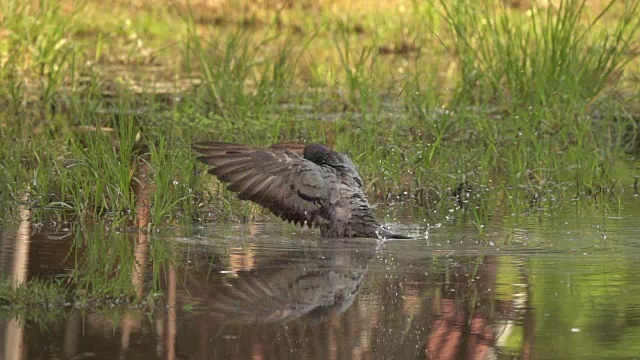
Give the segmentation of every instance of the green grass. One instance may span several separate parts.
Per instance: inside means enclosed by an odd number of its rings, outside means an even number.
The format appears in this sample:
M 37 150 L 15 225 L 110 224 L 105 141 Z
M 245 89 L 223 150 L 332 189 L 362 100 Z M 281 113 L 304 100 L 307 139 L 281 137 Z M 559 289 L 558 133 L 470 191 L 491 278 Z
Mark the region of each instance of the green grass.
M 3 20 L 10 34 L 0 42 L 3 59 L 0 80 L 4 85 L 0 99 L 6 106 L 0 117 L 3 192 L 2 206 L 10 209 L 24 191 L 31 191 L 37 218 L 97 222 L 104 216 L 134 211 L 134 189 L 140 164 L 148 165 L 153 227 L 176 217 L 190 221 L 215 208 L 221 219 L 235 212 L 252 213 L 212 181 L 193 174 L 196 167 L 188 148 L 190 141 L 209 138 L 263 145 L 279 141 L 323 141 L 351 154 L 367 181 L 367 192 L 375 198 L 422 194 L 428 188 L 432 199 L 446 200 L 462 182 L 470 184 L 473 193 L 485 188 L 526 188 L 526 192 L 567 191 L 589 194 L 626 179 L 612 172 L 625 152 L 635 147 L 635 94 L 619 85 L 636 76 L 629 70 L 638 22 L 636 2 L 614 2 L 595 10 L 576 0 L 565 0 L 558 8 L 514 10 L 489 0 L 470 7 L 461 2 L 405 7 L 396 23 L 376 12 L 340 19 L 320 8 L 321 16 L 306 24 L 298 8 L 292 9 L 274 24 L 268 15 L 254 17 L 266 31 L 256 32 L 233 21 L 224 26 L 205 26 L 190 8 L 153 8 L 128 14 L 123 7 L 115 12 L 123 17 L 105 21 L 91 2 L 65 11 L 60 4 L 2 2 L 3 13 L 16 15 Z M 146 77 L 136 72 L 145 65 L 133 60 L 128 70 L 111 72 L 109 59 L 135 57 L 127 39 L 140 43 L 167 44 L 157 61 L 172 65 Z M 183 89 L 158 92 L 156 78 L 169 86 Z M 109 38 L 99 29 L 125 26 Z M 195 78 L 197 85 L 185 88 L 179 78 Z M 389 49 L 400 49 L 409 43 L 408 52 L 388 55 Z M 96 16 L 93 29 L 83 14 Z M 441 201 L 444 208 L 454 201 Z
M 637 1 L 604 2 L 589 6 L 578 0 L 565 0 L 556 8 L 511 9 L 499 1 L 390 4 L 376 11 L 364 0 L 350 8 L 305 6 L 264 10 L 226 5 L 224 20 L 216 16 L 221 10 L 150 4 L 132 10 L 117 2 L 109 13 L 98 2 L 66 3 L 0 1 L 3 33 L 0 48 L 0 208 L 14 215 L 20 198 L 28 191 L 35 221 L 66 221 L 93 224 L 109 219 L 122 227 L 130 226 L 136 206 L 135 187 L 141 183 L 140 167 L 146 168 L 152 227 L 194 221 L 251 220 L 257 208 L 237 200 L 196 164 L 188 146 L 193 141 L 211 139 L 266 145 L 280 141 L 325 142 L 352 156 L 365 179 L 367 193 L 376 201 L 404 199 L 428 208 L 431 219 L 443 218 L 457 203 L 458 188 L 466 188 L 472 205 L 489 214 L 493 198 L 503 200 L 515 213 L 526 213 L 532 206 L 548 210 L 578 196 L 588 202 L 600 192 L 616 204 L 620 187 L 633 181 L 634 174 L 623 162 L 637 148 L 638 90 L 637 42 L 640 12 Z
M 460 54 L 461 80 L 456 96 L 473 103 L 495 103 L 505 108 L 544 107 L 555 111 L 573 107 L 581 108 L 594 102 L 620 80 L 622 69 L 633 59 L 625 55 L 631 50 L 638 30 L 637 22 L 638 2 L 627 2 L 623 4 L 624 12 L 607 31 L 595 27 L 617 2 L 612 2 L 590 20 L 585 21 L 587 7 L 583 0 L 567 0 L 559 3 L 557 10 L 535 8 L 525 13 L 504 12 L 498 8 L 485 5 L 470 6 L 465 2 L 442 3 L 445 16 L 455 35 L 455 49 Z

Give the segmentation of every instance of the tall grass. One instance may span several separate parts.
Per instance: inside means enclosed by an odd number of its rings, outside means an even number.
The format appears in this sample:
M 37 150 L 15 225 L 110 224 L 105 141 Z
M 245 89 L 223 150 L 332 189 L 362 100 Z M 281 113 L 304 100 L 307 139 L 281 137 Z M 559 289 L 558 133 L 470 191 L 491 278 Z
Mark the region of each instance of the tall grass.
M 69 198 L 62 200 L 71 204 L 82 219 L 88 217 L 96 219 L 102 215 L 113 214 L 127 214 L 132 212 L 135 206 L 135 199 L 132 187 L 135 174 L 135 162 L 140 161 L 140 154 L 137 150 L 140 136 L 139 128 L 131 116 L 122 113 L 112 127 L 91 129 L 85 133 L 75 134 L 71 133 L 69 140 L 72 152 L 67 164 L 60 174 L 61 179 L 65 179 L 61 194 L 70 194 Z
M 441 2 L 443 14 L 454 34 L 454 45 L 458 56 L 461 76 L 456 95 L 457 99 L 478 103 L 492 103 L 508 108 L 519 106 L 540 106 L 550 108 L 572 106 L 584 106 L 592 102 L 615 84 L 620 77 L 625 66 L 632 59 L 627 55 L 639 30 L 639 2 L 625 0 L 623 9 L 613 25 L 600 25 L 617 1 L 612 1 L 590 20 L 586 20 L 588 9 L 585 0 L 563 0 L 558 3 L 558 7 L 550 6 L 543 8 L 535 6 L 527 12 L 506 9 L 500 2 L 475 2 L 471 4 L 465 1 Z
M 187 32 L 183 50 L 184 63 L 187 72 L 195 72 L 202 80 L 201 88 L 205 91 L 201 100 L 208 99 L 205 104 L 209 106 L 209 110 L 215 117 L 231 126 L 237 127 L 243 124 L 247 118 L 255 119 L 265 115 L 272 105 L 285 101 L 290 94 L 290 88 L 294 82 L 294 78 L 299 57 L 309 45 L 313 37 L 303 40 L 301 45 L 295 46 L 294 39 L 287 35 L 269 31 L 264 35 L 251 33 L 243 29 L 236 30 L 229 33 L 222 31 L 215 31 L 204 38 L 199 33 L 192 9 L 183 19 L 186 25 Z
M 0 63 L 0 81 L 7 85 L 0 92 L 5 99 L 10 99 L 14 108 L 19 104 L 35 100 L 43 107 L 49 105 L 53 99 L 53 95 L 64 82 L 75 60 L 75 51 L 71 40 L 73 19 L 77 12 L 63 13 L 58 2 L 41 1 L 37 2 L 2 0 L 0 4 L 0 11 L 5 15 L 3 19 L 3 26 L 8 36 L 3 36 L 0 41 L 3 57 Z M 83 8 L 79 6 L 75 10 L 79 11 Z M 37 95 L 35 99 L 30 96 Z
M 149 162 L 152 174 L 149 180 L 153 187 L 152 191 L 151 214 L 152 224 L 159 225 L 166 223 L 173 223 L 172 219 L 177 216 L 189 221 L 197 216 L 194 199 L 196 195 L 196 190 L 200 185 L 200 178 L 194 175 L 195 166 L 194 159 L 189 152 L 185 151 L 188 145 L 175 140 L 170 142 L 163 135 L 158 141 L 150 146 Z
M 637 2 L 624 2 L 623 11 L 612 26 L 606 23 L 616 2 L 612 2 L 591 17 L 585 0 L 563 0 L 555 7 L 540 8 L 535 6 L 527 12 L 508 8 L 501 2 L 488 1 L 471 3 L 460 1 L 440 2 L 443 17 L 450 28 L 459 76 L 449 105 L 457 112 L 452 123 L 441 127 L 448 129 L 445 139 L 463 128 L 470 141 L 465 148 L 472 153 L 484 149 L 481 157 L 459 152 L 469 160 L 468 164 L 478 164 L 481 178 L 472 179 L 479 184 L 487 184 L 487 180 L 503 181 L 511 187 L 521 187 L 534 198 L 553 198 L 561 203 L 569 187 L 574 196 L 590 196 L 595 192 L 614 187 L 612 166 L 623 150 L 620 145 L 626 130 L 634 122 L 605 112 L 611 102 L 615 102 L 614 91 L 631 57 L 630 50 L 639 28 L 639 7 Z

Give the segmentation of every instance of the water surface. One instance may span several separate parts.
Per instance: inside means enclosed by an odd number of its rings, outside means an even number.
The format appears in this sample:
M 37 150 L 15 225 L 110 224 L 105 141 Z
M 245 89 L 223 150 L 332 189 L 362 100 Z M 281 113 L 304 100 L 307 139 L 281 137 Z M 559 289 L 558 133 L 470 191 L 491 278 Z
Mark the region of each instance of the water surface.
M 156 306 L 112 311 L 102 308 L 79 311 L 71 304 L 63 315 L 44 321 L 4 310 L 0 336 L 5 359 L 81 358 L 120 359 L 402 359 L 423 358 L 461 359 L 482 358 L 569 359 L 640 358 L 640 232 L 637 199 L 629 198 L 628 208 L 614 213 L 603 210 L 566 209 L 555 214 L 533 214 L 529 216 L 494 216 L 480 235 L 477 226 L 459 216 L 437 225 L 414 216 L 387 217 L 394 229 L 417 236 L 415 240 L 378 241 L 369 239 L 321 239 L 315 230 L 302 230 L 277 222 L 196 226 L 190 229 L 170 229 L 148 235 L 146 246 L 140 248 L 138 234 L 118 234 L 131 240 L 132 261 L 147 264 L 133 280 L 142 295 L 157 282 L 161 296 Z M 51 278 L 73 271 L 83 253 L 69 254 L 76 233 L 61 228 L 56 232 L 39 232 L 26 226 L 4 226 L 0 256 L 2 275 L 20 283 L 35 278 Z M 161 245 L 171 243 L 173 259 L 157 270 L 152 264 Z

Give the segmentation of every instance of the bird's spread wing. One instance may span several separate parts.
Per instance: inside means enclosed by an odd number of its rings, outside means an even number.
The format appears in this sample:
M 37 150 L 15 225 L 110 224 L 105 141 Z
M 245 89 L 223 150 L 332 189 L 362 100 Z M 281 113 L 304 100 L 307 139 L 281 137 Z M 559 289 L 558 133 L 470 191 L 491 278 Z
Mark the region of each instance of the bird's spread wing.
M 306 222 L 310 226 L 318 226 L 321 220 L 321 206 L 336 203 L 338 195 L 338 181 L 335 172 L 305 159 L 300 154 L 300 149 L 289 144 L 275 145 L 268 149 L 257 149 L 244 145 L 219 142 L 202 142 L 192 148 L 203 155 L 197 159 L 214 167 L 208 171 L 222 181 L 229 183 L 228 189 L 239 194 L 239 198 L 255 202 L 267 208 L 283 219 L 297 224 Z

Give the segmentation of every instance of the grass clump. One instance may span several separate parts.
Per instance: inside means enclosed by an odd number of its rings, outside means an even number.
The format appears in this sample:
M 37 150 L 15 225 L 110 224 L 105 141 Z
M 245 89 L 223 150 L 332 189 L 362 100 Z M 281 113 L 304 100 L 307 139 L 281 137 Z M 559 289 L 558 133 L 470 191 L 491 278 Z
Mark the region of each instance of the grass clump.
M 589 10 L 584 0 L 564 0 L 559 2 L 557 7 L 549 6 L 544 9 L 535 5 L 526 12 L 511 11 L 487 2 L 468 3 L 463 1 L 441 2 L 445 18 L 454 33 L 454 44 L 459 60 L 461 77 L 455 97 L 472 103 L 493 104 L 506 109 L 525 106 L 562 110 L 568 106 L 579 108 L 591 103 L 617 83 L 625 67 L 632 58 L 627 55 L 631 49 L 640 25 L 638 21 L 639 3 L 626 0 L 615 23 L 602 26 L 603 18 L 610 12 L 616 1 L 611 1 L 589 21 L 584 20 Z
M 583 0 L 567 0 L 546 8 L 535 6 L 525 12 L 506 8 L 504 4 L 489 1 L 470 4 L 463 2 L 440 2 L 442 13 L 450 29 L 459 75 L 449 105 L 455 112 L 456 120 L 441 125 L 450 130 L 445 139 L 453 132 L 463 134 L 470 143 L 469 152 L 483 151 L 480 156 L 461 153 L 471 160 L 466 164 L 477 164 L 479 169 L 492 169 L 487 172 L 481 171 L 479 184 L 487 184 L 487 180 L 502 182 L 508 187 L 522 188 L 536 196 L 552 192 L 558 202 L 566 191 L 580 197 L 605 189 L 613 190 L 615 159 L 621 157 L 624 146 L 619 146 L 628 128 L 633 126 L 634 120 L 603 112 L 617 101 L 616 85 L 622 80 L 625 68 L 633 58 L 629 54 L 638 29 L 639 8 L 637 2 L 609 2 L 588 20 L 590 9 Z M 613 24 L 605 23 L 616 5 L 622 13 Z
M 64 13 L 59 2 L 38 1 L 40 2 L 2 0 L 0 4 L 0 10 L 4 16 L 2 20 L 5 36 L 0 37 L 0 79 L 6 86 L 0 91 L 4 100 L 10 100 L 11 107 L 15 109 L 20 104 L 35 102 L 38 106 L 45 107 L 51 103 L 53 96 L 69 79 L 64 78 L 69 75 L 69 69 L 73 67 L 75 50 L 69 38 L 73 30 L 72 26 L 75 13 Z

